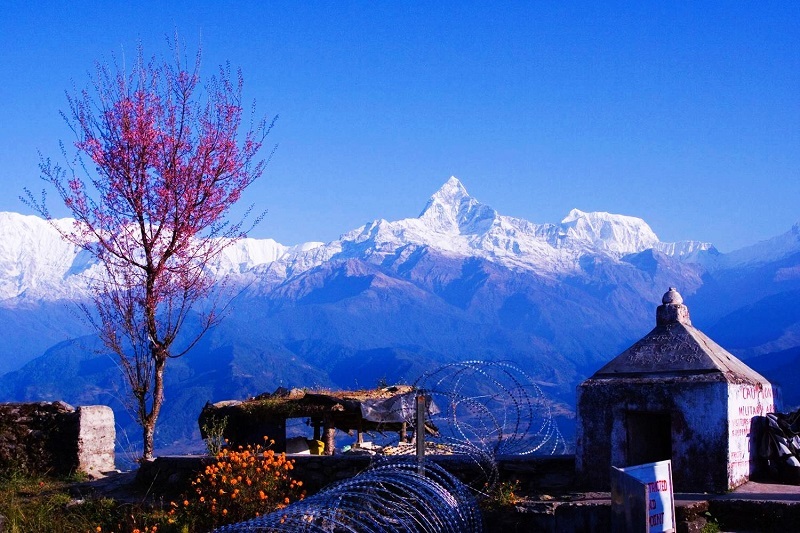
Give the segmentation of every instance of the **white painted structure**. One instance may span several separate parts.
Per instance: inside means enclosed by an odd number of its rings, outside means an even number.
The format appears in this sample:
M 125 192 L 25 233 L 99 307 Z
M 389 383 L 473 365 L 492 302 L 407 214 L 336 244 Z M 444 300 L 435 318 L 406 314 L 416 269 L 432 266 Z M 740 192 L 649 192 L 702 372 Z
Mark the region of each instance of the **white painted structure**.
M 608 491 L 611 466 L 623 467 L 671 459 L 676 491 L 728 491 L 747 481 L 757 465 L 754 431 L 758 426 L 758 417 L 775 410 L 773 387 L 767 380 L 691 325 L 688 309 L 675 289 L 669 288 L 657 310 L 656 328 L 578 386 L 576 467 L 579 481 L 588 488 Z

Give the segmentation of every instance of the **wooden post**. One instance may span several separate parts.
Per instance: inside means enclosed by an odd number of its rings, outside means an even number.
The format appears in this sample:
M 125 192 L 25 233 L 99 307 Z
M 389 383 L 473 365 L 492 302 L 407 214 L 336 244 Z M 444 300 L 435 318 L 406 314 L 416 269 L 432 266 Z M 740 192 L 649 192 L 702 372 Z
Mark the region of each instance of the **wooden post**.
M 324 420 L 324 455 L 333 455 L 335 448 L 335 434 L 336 430 L 331 416 L 326 416 Z
M 318 419 L 313 419 L 314 437 L 313 435 L 314 440 L 319 441 L 321 440 L 321 428 L 322 422 Z
M 425 412 L 426 408 L 424 392 L 421 390 L 417 392 L 416 401 L 416 429 L 415 433 L 416 439 L 416 451 L 418 467 L 418 473 L 423 475 L 424 471 L 425 437 Z

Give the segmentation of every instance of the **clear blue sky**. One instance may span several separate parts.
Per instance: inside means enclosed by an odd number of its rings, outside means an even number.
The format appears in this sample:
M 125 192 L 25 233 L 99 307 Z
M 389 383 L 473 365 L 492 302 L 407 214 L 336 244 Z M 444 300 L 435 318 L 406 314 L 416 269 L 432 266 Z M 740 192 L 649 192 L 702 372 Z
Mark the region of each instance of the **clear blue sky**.
M 472 195 L 503 213 L 540 223 L 560 221 L 572 207 L 644 217 L 662 240 L 704 239 L 727 251 L 782 233 L 800 219 L 800 2 L 550 2 L 243 2 L 37 2 L 10 0 L 0 3 L 0 185 L 0 210 L 30 212 L 17 198 L 25 185 L 40 190 L 37 151 L 59 158 L 58 140 L 73 141 L 58 112 L 66 107 L 64 92 L 73 83 L 82 88 L 95 61 L 134 54 L 139 41 L 148 55 L 166 53 L 165 36 L 177 31 L 192 49 L 202 40 L 205 74 L 227 59 L 244 70 L 246 92 L 266 115 L 281 115 L 271 140 L 280 145 L 264 179 L 244 199 L 270 211 L 254 235 L 290 244 L 312 240 L 327 241 L 374 218 L 397 219 L 417 215 L 429 197 L 451 174 L 459 177 Z

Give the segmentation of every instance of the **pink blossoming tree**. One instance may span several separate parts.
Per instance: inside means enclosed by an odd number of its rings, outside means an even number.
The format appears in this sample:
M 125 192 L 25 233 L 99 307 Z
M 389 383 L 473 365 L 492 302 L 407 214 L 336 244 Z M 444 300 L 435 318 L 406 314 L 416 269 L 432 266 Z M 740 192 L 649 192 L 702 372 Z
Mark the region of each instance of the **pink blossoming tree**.
M 76 221 L 71 228 L 56 225 L 63 237 L 96 258 L 102 269 L 91 281 L 94 306 L 84 306 L 106 347 L 118 357 L 132 397 L 132 410 L 143 431 L 143 459 L 153 458 L 155 426 L 164 400 L 164 373 L 168 360 L 184 355 L 221 317 L 212 295 L 214 282 L 207 270 L 210 262 L 251 228 L 229 221 L 228 212 L 249 185 L 262 175 L 267 159 L 256 158 L 273 123 L 250 120 L 248 129 L 241 131 L 243 117 L 241 72 L 232 75 L 230 66 L 221 67 L 218 74 L 202 86 L 199 79 L 200 53 L 189 70 L 176 52 L 174 61 L 145 60 L 140 49 L 135 66 L 128 72 L 118 66 L 99 65 L 92 89 L 68 95 L 69 112 L 62 115 L 77 136 L 75 161 L 63 167 L 44 159 L 41 165 L 42 178 L 51 184 Z M 190 315 L 200 316 L 200 328 L 176 344 L 177 337 Z M 39 201 L 27 190 L 27 203 L 50 220 L 44 193 Z

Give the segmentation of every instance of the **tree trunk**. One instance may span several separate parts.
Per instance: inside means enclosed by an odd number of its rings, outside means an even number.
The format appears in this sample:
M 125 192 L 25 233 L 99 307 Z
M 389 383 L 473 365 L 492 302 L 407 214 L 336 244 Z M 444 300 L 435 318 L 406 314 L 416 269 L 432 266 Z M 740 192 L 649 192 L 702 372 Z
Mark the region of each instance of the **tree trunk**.
M 141 460 L 146 461 L 152 460 L 154 457 L 154 441 L 155 419 L 149 417 L 147 421 L 143 425 L 143 452 Z
M 164 379 L 164 370 L 167 358 L 161 354 L 154 355 L 155 363 L 155 368 L 153 386 L 153 398 L 151 410 L 143 422 L 143 451 L 142 460 L 146 461 L 154 459 L 154 435 L 156 423 L 163 403 Z

